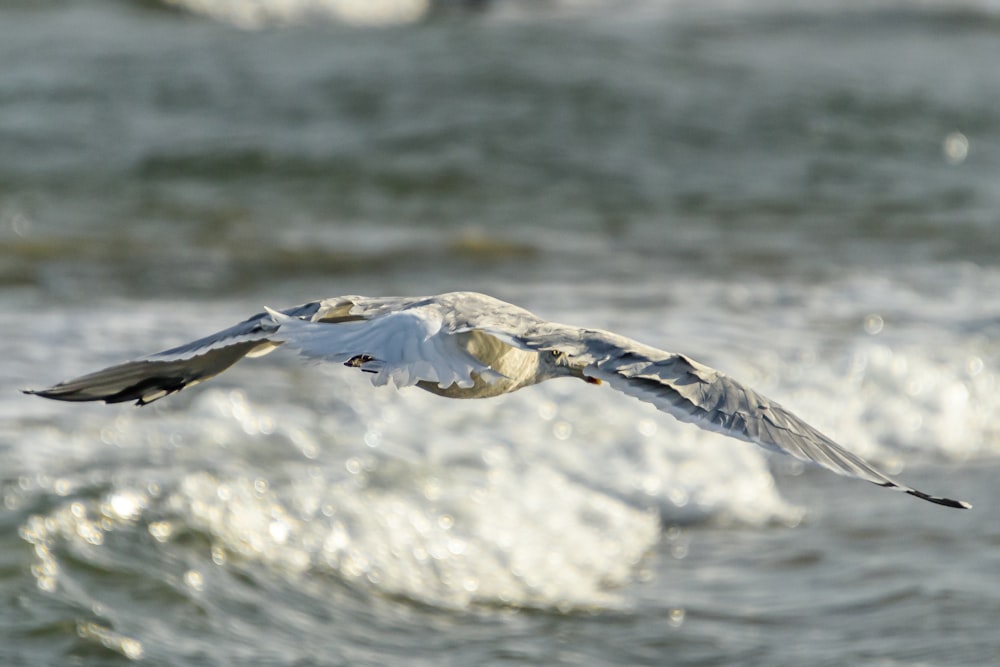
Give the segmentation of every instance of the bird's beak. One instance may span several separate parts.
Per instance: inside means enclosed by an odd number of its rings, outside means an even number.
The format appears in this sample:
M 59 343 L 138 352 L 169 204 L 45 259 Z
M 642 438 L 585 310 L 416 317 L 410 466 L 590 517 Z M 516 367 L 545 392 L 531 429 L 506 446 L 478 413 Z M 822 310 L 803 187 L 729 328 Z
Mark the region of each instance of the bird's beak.
M 596 385 L 601 385 L 603 381 L 597 378 L 587 376 L 583 376 L 583 379 L 588 383 Z

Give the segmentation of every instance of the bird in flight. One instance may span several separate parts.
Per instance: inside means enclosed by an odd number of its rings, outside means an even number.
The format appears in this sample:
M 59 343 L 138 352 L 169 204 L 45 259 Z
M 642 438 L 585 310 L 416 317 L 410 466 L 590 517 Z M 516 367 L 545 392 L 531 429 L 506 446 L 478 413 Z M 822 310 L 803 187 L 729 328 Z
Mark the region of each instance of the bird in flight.
M 720 372 L 681 354 L 664 351 L 607 331 L 564 325 L 545 320 L 517 306 L 480 293 L 456 292 L 427 297 L 381 297 L 345 296 L 308 303 L 280 311 L 269 309 L 231 327 L 186 344 L 27 393 L 63 401 L 135 402 L 141 406 L 213 377 L 245 357 L 261 356 L 285 344 L 306 358 L 337 363 L 371 374 L 373 385 L 415 386 L 447 398 L 486 398 L 508 393 L 552 378 L 574 377 L 596 385 L 603 383 L 653 405 L 680 420 L 821 466 L 838 474 L 858 478 L 944 506 L 968 510 L 970 503 L 931 495 L 897 482 L 772 400 Z

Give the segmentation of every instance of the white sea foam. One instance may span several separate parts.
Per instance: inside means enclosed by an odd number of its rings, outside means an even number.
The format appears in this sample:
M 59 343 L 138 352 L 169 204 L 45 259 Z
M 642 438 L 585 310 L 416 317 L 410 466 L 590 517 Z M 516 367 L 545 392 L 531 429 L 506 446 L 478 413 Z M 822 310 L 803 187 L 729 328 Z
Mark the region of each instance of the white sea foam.
M 435 4 L 433 0 L 162 0 L 165 4 L 243 28 L 254 29 L 279 25 L 302 24 L 318 18 L 359 26 L 381 26 L 413 23 L 426 17 Z M 531 0 L 502 0 L 484 5 L 492 17 L 504 20 L 536 20 L 540 17 L 592 16 L 624 22 L 647 21 L 674 15 L 695 13 L 710 16 L 742 15 L 747 16 L 790 11 L 816 15 L 844 11 L 843 3 L 836 0 L 809 3 L 805 5 L 788 0 L 714 0 L 694 4 L 678 0 L 551 0 L 545 3 L 538 3 Z M 857 0 L 850 8 L 855 11 L 900 9 L 930 11 L 957 10 L 995 14 L 998 6 L 991 0 L 924 0 L 915 3 L 909 0 Z M 443 7 L 462 3 L 438 2 Z
M 713 519 L 756 523 L 787 519 L 794 514 L 777 495 L 763 460 L 754 450 L 723 441 L 702 443 L 692 434 L 667 447 L 670 429 L 656 426 L 657 413 L 616 396 L 624 405 L 607 418 L 589 419 L 609 397 L 600 391 L 575 409 L 559 407 L 570 397 L 540 391 L 510 400 L 452 403 L 421 393 L 371 389 L 362 377 L 316 374 L 310 384 L 350 396 L 349 402 L 324 406 L 334 414 L 323 414 L 277 402 L 272 407 L 249 400 L 242 391 L 205 389 L 186 410 L 151 421 L 138 412 L 125 413 L 99 429 L 104 445 L 116 447 L 127 460 L 146 450 L 171 465 L 154 498 L 142 485 L 119 483 L 98 502 L 75 501 L 31 522 L 25 534 L 33 544 L 86 543 L 90 549 L 102 548 L 105 532 L 144 523 L 155 540 L 167 543 L 180 527 L 207 533 L 213 542 L 213 560 L 250 559 L 291 576 L 321 572 L 385 593 L 449 607 L 477 604 L 569 609 L 614 607 L 620 602 L 616 591 L 634 581 L 641 562 L 658 543 L 663 522 Z M 38 585 L 56 589 L 60 571 L 56 549 L 39 551 Z
M 172 498 L 172 507 L 195 527 L 209 532 L 224 550 L 292 574 L 329 572 L 363 587 L 429 604 L 457 607 L 475 603 L 556 608 L 587 608 L 614 605 L 614 591 L 632 580 L 638 562 L 658 540 L 659 524 L 656 515 L 580 487 L 551 469 L 536 467 L 519 471 L 502 468 L 483 474 L 418 470 L 397 462 L 378 466 L 366 474 L 368 483 L 350 477 L 338 482 L 305 478 L 285 489 L 264 489 L 248 479 L 225 480 L 200 472 L 187 477 Z
M 796 520 L 797 513 L 778 497 L 762 456 L 752 449 L 711 436 L 703 443 L 694 430 L 671 444 L 673 425 L 659 430 L 657 412 L 616 395 L 580 386 L 591 397 L 571 409 L 562 409 L 574 389 L 555 383 L 555 395 L 544 387 L 496 401 L 450 402 L 419 392 L 374 391 L 363 378 L 334 373 L 315 376 L 310 384 L 352 397 L 353 408 L 337 414 L 292 413 L 249 402 L 222 391 L 207 391 L 191 409 L 212 426 L 209 436 L 226 449 L 244 448 L 247 416 L 274 423 L 276 437 L 287 437 L 309 461 L 295 453 L 276 476 L 273 469 L 258 478 L 189 473 L 172 496 L 172 509 L 192 525 L 213 535 L 226 551 L 293 573 L 325 569 L 367 587 L 433 604 L 453 606 L 472 603 L 568 608 L 614 605 L 614 591 L 632 581 L 639 562 L 658 542 L 661 524 L 707 519 L 753 523 Z M 604 418 L 599 413 L 619 400 L 623 405 Z
M 323 573 L 381 593 L 452 608 L 473 604 L 560 608 L 608 608 L 620 604 L 619 592 L 639 576 L 642 560 L 654 552 L 664 526 L 697 522 L 751 525 L 795 523 L 802 515 L 777 492 L 766 454 L 749 445 L 698 430 L 609 389 L 557 380 L 498 399 L 452 402 L 416 390 L 374 389 L 362 375 L 338 367 L 306 367 L 278 358 L 244 363 L 216 382 L 151 409 L 74 406 L 34 401 L 30 419 L 18 427 L 33 446 L 8 451 L 8 461 L 23 477 L 5 490 L 4 504 L 14 508 L 39 490 L 69 500 L 22 526 L 22 536 L 36 547 L 35 577 L 42 589 L 55 590 L 61 583 L 60 548 L 99 553 L 109 532 L 140 527 L 161 545 L 192 529 L 210 537 L 212 561 L 250 560 L 292 577 Z M 911 287 L 892 280 L 852 281 L 801 291 L 751 284 L 735 302 L 731 286 L 706 282 L 658 296 L 673 301 L 670 320 L 645 310 L 586 312 L 572 303 L 601 301 L 600 292 L 576 295 L 564 311 L 544 314 L 572 322 L 616 327 L 642 340 L 695 354 L 766 392 L 857 452 L 896 474 L 910 462 L 927 463 L 993 455 L 1000 451 L 1000 433 L 991 417 L 1000 407 L 988 341 L 977 335 L 962 337 L 945 325 L 956 318 L 988 322 L 991 303 L 965 301 L 961 289 L 914 301 Z M 157 331 L 153 309 L 127 317 L 109 311 L 77 320 L 79 338 L 100 349 L 95 331 L 120 331 L 122 345 L 139 333 L 177 338 L 181 331 Z M 111 459 L 125 473 L 95 479 L 78 462 Z M 53 347 L 55 365 L 87 370 L 75 349 Z M 853 331 L 803 336 L 824 319 L 853 323 Z M 203 322 L 206 306 L 178 310 L 182 319 Z M 98 500 L 80 499 L 82 488 L 108 487 Z M 912 321 L 905 327 L 882 303 L 892 303 Z M 711 316 L 713 304 L 729 303 L 725 320 Z M 771 329 L 747 323 L 767 312 Z M 677 318 L 678 305 L 698 317 Z M 956 280 L 990 281 L 979 274 Z M 166 323 L 183 330 L 183 320 Z
M 372 26 L 410 23 L 423 17 L 429 9 L 430 0 L 164 0 L 167 4 L 245 28 L 260 28 L 265 26 L 302 23 L 315 18 L 326 18 L 351 24 Z

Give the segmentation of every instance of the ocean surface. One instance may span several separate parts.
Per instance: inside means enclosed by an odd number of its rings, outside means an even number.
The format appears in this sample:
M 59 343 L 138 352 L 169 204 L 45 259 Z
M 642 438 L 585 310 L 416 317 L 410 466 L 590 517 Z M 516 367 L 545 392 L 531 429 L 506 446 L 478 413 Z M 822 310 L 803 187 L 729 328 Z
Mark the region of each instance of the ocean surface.
M 219 0 L 9 0 L 0 5 L 0 548 L 0 665 L 984 665 L 1000 663 L 1000 75 L 1000 8 L 991 1 L 639 1 Z M 687 425 L 610 389 L 562 379 L 489 401 L 447 401 L 414 389 L 373 388 L 360 372 L 302 364 L 287 351 L 244 362 L 217 379 L 146 407 L 54 403 L 19 393 L 208 334 L 260 311 L 343 294 L 418 295 L 461 289 L 484 291 L 561 322 L 606 328 L 713 365 L 767 394 L 909 485 L 975 504 L 963 513 L 827 473 Z

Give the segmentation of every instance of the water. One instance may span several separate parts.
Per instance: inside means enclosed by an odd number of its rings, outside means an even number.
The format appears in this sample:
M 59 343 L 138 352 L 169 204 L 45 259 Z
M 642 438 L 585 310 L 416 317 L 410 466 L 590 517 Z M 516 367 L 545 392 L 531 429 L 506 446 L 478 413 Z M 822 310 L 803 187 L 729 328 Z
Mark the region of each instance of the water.
M 1000 656 L 994 623 L 1000 610 L 996 474 L 1000 468 L 997 373 L 1000 294 L 998 14 L 989 2 L 735 3 L 397 3 L 386 16 L 358 16 L 343 2 L 170 3 L 95 0 L 73 3 L 6 3 L 0 10 L 0 301 L 7 354 L 0 370 L 0 540 L 0 664 L 612 664 L 867 664 L 984 665 Z M 453 289 L 483 290 L 560 321 L 610 329 L 708 362 L 759 388 L 910 485 L 974 502 L 973 512 L 954 512 L 795 464 L 687 426 L 615 392 L 562 380 L 489 401 L 450 402 L 416 391 L 377 390 L 345 369 L 301 366 L 288 354 L 247 361 L 212 382 L 145 408 L 59 404 L 17 393 L 188 340 L 261 310 L 339 294 L 421 294 Z

